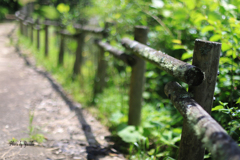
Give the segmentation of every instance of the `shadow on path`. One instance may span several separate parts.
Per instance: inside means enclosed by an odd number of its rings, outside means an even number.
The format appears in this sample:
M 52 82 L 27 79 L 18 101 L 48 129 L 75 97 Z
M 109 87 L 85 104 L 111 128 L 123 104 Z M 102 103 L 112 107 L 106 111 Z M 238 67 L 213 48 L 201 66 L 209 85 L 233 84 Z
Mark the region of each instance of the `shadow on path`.
M 69 107 L 72 112 L 73 110 L 76 114 L 80 123 L 81 123 L 82 129 L 88 142 L 89 146 L 86 146 L 87 158 L 89 160 L 97 160 L 101 157 L 103 157 L 107 155 L 109 155 L 109 153 L 115 153 L 111 151 L 110 147 L 105 148 L 101 147 L 101 146 L 94 136 L 92 132 L 91 126 L 88 124 L 84 117 L 82 110 L 79 106 L 79 104 L 74 104 L 74 103 L 64 92 L 61 86 L 57 83 L 55 81 L 48 72 L 40 70 L 33 64 L 28 60 L 27 56 L 22 53 L 19 46 L 19 42 L 17 41 L 18 42 L 14 44 L 16 53 L 24 60 L 26 65 L 33 69 L 34 71 L 43 76 L 48 80 L 54 89 L 61 97 Z M 16 26 L 15 26 L 12 31 L 8 34 L 8 39 L 9 37 L 12 42 L 13 34 L 14 30 L 18 27 Z

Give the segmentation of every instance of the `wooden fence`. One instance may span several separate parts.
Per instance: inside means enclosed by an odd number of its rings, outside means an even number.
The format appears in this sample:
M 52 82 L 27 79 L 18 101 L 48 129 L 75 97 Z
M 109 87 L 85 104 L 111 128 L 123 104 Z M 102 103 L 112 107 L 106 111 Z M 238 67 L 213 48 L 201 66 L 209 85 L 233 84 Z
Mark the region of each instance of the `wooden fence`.
M 176 108 L 182 115 L 184 119 L 182 134 L 179 151 L 178 160 L 203 160 L 205 147 L 210 151 L 214 159 L 225 160 L 240 160 L 240 151 L 238 146 L 220 125 L 210 116 L 212 105 L 214 92 L 217 76 L 221 47 L 221 43 L 205 41 L 197 39 L 195 41 L 195 45 L 192 65 L 174 58 L 162 52 L 146 46 L 147 38 L 148 28 L 144 26 L 136 26 L 134 29 L 134 40 L 124 38 L 121 42 L 124 47 L 133 54 L 127 54 L 111 46 L 108 42 L 103 42 L 100 38 L 94 42 L 99 48 L 99 57 L 97 71 L 93 91 L 95 96 L 103 91 L 105 84 L 105 80 L 107 63 L 104 59 L 104 52 L 107 51 L 119 60 L 123 61 L 132 68 L 130 83 L 128 124 L 138 126 L 141 121 L 141 108 L 143 88 L 145 80 L 144 74 L 146 61 L 150 62 L 169 74 L 185 83 L 189 84 L 189 88 L 188 92 L 184 89 L 176 82 L 170 82 L 165 85 L 165 95 L 170 98 Z M 45 30 L 45 56 L 48 57 L 48 26 L 51 25 L 58 27 L 56 33 L 60 35 L 60 40 L 58 64 L 61 65 L 65 62 L 63 61 L 64 53 L 64 42 L 67 37 L 75 38 L 78 45 L 76 51 L 75 63 L 73 65 L 73 75 L 81 74 L 82 58 L 82 52 L 84 45 L 84 41 L 85 35 L 89 33 L 101 35 L 105 39 L 108 37 L 109 23 L 105 23 L 105 28 L 93 28 L 76 24 L 72 25 L 78 30 L 74 35 L 58 28 L 64 28 L 60 23 L 47 20 L 44 23 L 44 28 L 39 27 L 39 20 L 34 21 L 25 13 L 17 11 L 16 16 L 19 21 L 20 27 L 20 33 L 32 39 L 33 41 L 33 29 L 37 30 L 37 49 L 41 45 L 39 38 L 39 30 Z

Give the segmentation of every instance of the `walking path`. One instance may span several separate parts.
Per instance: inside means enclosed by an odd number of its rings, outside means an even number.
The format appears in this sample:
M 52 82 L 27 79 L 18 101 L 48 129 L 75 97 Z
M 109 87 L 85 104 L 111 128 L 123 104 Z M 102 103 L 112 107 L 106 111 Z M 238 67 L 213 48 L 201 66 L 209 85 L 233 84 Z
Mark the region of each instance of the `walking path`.
M 76 104 L 66 95 L 62 89 L 47 72 L 42 69 L 36 68 L 34 64 L 34 59 L 30 56 L 26 56 L 17 45 L 13 46 L 10 42 L 10 36 L 14 43 L 17 41 L 14 31 L 16 23 L 0 23 L 0 118 L 0 159 L 33 159 L 40 160 L 73 159 L 78 160 L 91 159 L 109 160 L 107 159 L 119 160 L 124 159 L 122 155 L 112 148 L 111 149 L 110 143 L 105 140 L 105 136 L 110 136 L 108 130 L 92 117 L 92 116 L 82 109 L 80 104 Z M 35 141 L 33 146 L 10 146 L 9 142 L 13 137 L 19 141 L 22 138 L 29 138 L 30 113 L 34 113 L 33 125 L 36 132 L 44 136 L 45 142 L 38 145 Z

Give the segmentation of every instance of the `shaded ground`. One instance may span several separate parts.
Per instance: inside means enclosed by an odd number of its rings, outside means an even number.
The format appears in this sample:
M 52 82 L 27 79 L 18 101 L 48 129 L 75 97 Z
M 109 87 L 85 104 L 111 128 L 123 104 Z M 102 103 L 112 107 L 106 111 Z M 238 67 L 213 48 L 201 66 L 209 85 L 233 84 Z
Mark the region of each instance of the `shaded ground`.
M 105 160 L 112 159 L 117 160 L 124 159 L 122 155 L 112 148 L 111 149 L 110 143 L 105 140 L 105 137 L 110 135 L 107 129 L 103 126 L 85 111 L 81 109 L 81 105 L 75 103 L 70 99 L 66 95 L 62 89 L 46 71 L 35 67 L 34 59 L 22 53 L 18 46 L 10 46 L 10 36 L 15 43 L 17 40 L 13 32 L 16 25 L 15 23 L 1 23 L 0 26 L 0 118 L 0 159 L 35 159 L 39 160 L 72 159 L 100 159 Z M 30 111 L 33 111 L 34 115 L 33 125 L 37 131 L 45 136 L 46 141 L 41 144 L 34 143 L 36 146 L 19 147 L 21 146 L 10 146 L 8 142 L 14 137 L 19 140 L 22 138 L 28 138 L 29 118 Z

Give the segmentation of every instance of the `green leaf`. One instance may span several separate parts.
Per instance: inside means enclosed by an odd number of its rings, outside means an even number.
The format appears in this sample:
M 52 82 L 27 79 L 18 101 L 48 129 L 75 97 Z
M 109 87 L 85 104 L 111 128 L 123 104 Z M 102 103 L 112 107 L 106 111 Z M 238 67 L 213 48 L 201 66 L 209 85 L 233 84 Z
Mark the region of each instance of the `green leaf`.
M 144 138 L 140 132 L 139 133 L 139 129 L 138 131 L 135 126 L 128 126 L 126 127 L 118 132 L 118 134 L 117 132 L 118 136 L 122 138 L 122 140 L 128 143 L 133 143 L 138 141 L 142 139 L 144 139 Z
M 212 26 L 206 26 L 200 31 L 204 33 L 209 31 L 213 31 L 215 28 Z
M 231 4 L 227 4 L 225 1 L 221 1 L 221 6 L 223 6 L 225 10 L 229 11 L 237 8 L 237 7 Z
M 109 120 L 114 123 L 119 123 L 121 118 L 124 116 L 120 111 L 116 111 L 118 112 L 113 113 L 110 118 Z
M 187 5 L 188 9 L 192 10 L 193 9 L 195 8 L 195 2 L 196 4 L 195 0 L 186 0 L 183 2 Z
M 172 42 L 177 44 L 181 44 L 182 43 L 181 40 L 175 39 L 173 39 Z
M 213 108 L 212 107 L 212 111 L 217 111 L 218 110 L 223 109 L 225 108 L 221 105 L 219 105 L 217 106 Z
M 51 6 L 42 6 L 39 10 L 40 14 L 45 17 L 49 19 L 55 19 L 59 18 L 59 13 L 55 7 Z
M 70 8 L 69 5 L 63 4 L 65 3 L 60 3 L 59 5 L 58 3 L 57 10 L 61 13 L 65 13 L 69 12 Z
M 240 97 L 239 97 L 236 103 L 239 104 L 240 102 Z
M 224 103 L 220 101 L 219 102 L 220 104 L 224 106 L 225 106 L 229 103 Z
M 236 67 L 238 67 L 238 64 L 234 62 L 232 62 L 232 59 L 227 57 L 220 57 L 219 65 L 220 64 L 226 64 L 224 63 L 230 64 Z
M 170 10 L 163 10 L 163 13 L 162 13 L 164 17 L 170 17 L 172 13 Z
M 155 8 L 162 8 L 164 6 L 164 2 L 161 0 L 152 0 L 152 5 L 151 6 Z
M 192 58 L 193 54 L 194 53 L 188 52 L 187 52 L 183 54 L 181 58 L 183 60 L 187 59 Z
M 143 91 L 143 97 L 144 99 L 148 99 L 152 96 L 151 95 L 150 93 L 145 91 L 144 93 Z
M 152 150 L 148 151 L 148 154 L 151 155 L 149 156 L 154 155 L 155 151 L 155 149 L 150 149 Z
M 221 20 L 222 18 L 220 14 L 215 11 L 211 11 L 213 12 L 209 12 L 208 17 L 209 20 L 214 21 Z
M 206 17 L 199 13 L 200 14 L 196 14 L 194 18 L 193 16 L 194 20 L 193 18 L 194 23 L 197 23 L 207 19 Z
M 222 36 L 217 34 L 215 35 L 213 35 L 210 39 L 210 41 L 216 41 L 220 40 Z
M 179 21 L 183 20 L 187 17 L 188 13 L 187 13 L 186 9 L 182 8 L 180 8 L 174 12 L 174 18 L 178 20 Z
M 182 45 L 173 45 L 173 49 L 175 50 L 182 49 L 186 49 L 186 47 Z
M 231 44 L 229 43 L 224 43 L 223 41 L 222 46 L 222 51 L 224 52 L 232 48 Z
M 181 128 L 174 128 L 172 131 L 175 133 L 181 134 L 182 130 Z
M 145 72 L 145 76 L 148 78 L 154 78 L 158 77 L 158 74 L 156 72 L 152 71 L 147 71 L 149 72 Z

